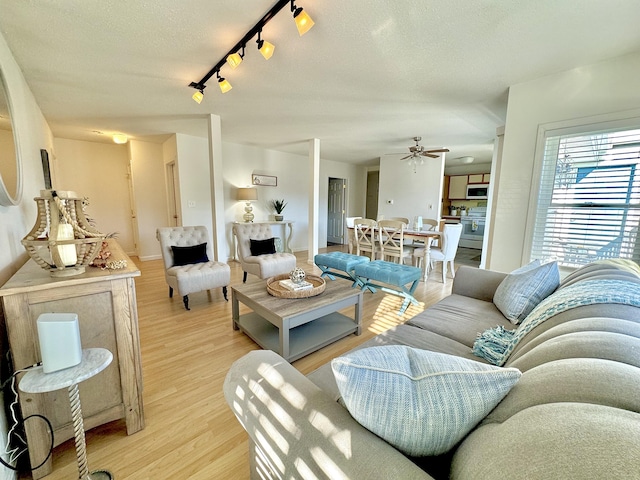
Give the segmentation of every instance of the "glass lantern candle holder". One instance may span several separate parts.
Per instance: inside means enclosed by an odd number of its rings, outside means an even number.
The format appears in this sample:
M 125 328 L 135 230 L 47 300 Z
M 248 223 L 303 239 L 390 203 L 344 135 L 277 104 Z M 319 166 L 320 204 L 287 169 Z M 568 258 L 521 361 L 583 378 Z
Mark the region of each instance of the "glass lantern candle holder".
M 85 267 L 90 264 L 100 251 L 105 235 L 101 233 L 91 226 L 85 215 L 82 207 L 83 201 L 75 192 L 66 191 L 42 190 L 39 197 L 35 198 L 38 216 L 35 225 L 29 233 L 21 242 L 32 259 L 53 277 L 61 277 L 77 275 L 85 272 Z

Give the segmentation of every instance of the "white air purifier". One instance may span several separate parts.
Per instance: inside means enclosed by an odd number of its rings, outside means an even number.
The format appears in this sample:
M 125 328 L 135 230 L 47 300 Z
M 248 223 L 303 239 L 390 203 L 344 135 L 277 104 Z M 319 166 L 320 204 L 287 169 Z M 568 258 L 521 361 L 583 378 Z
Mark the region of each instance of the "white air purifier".
M 37 326 L 39 342 L 44 373 L 49 373 L 61 370 L 78 365 L 82 359 L 82 352 L 78 318 L 77 314 L 73 313 L 44 313 L 39 316 L 37 320 Z

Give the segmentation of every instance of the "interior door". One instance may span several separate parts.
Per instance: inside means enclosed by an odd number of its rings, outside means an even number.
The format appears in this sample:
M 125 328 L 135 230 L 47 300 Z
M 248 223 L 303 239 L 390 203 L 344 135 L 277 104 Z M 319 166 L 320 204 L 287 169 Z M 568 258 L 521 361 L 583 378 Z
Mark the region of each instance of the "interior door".
M 327 243 L 340 244 L 344 244 L 345 208 L 345 193 L 346 183 L 345 179 L 335 178 L 329 178 L 328 191 L 328 205 L 327 228 Z

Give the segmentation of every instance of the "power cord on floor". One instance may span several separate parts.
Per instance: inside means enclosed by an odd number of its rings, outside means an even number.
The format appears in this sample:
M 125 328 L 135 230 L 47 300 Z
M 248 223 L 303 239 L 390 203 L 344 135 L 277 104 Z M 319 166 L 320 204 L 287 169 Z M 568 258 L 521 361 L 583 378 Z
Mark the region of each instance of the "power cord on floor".
M 45 416 L 38 414 L 32 414 L 21 420 L 18 419 L 18 414 L 16 410 L 18 403 L 18 394 L 16 390 L 16 375 L 42 365 L 42 361 L 26 368 L 15 371 L 0 387 L 3 391 L 7 384 L 11 382 L 11 390 L 13 394 L 13 400 L 9 407 L 9 411 L 13 420 L 13 424 L 7 434 L 7 439 L 4 454 L 8 456 L 8 463 L 0 455 L 0 463 L 6 467 L 14 471 L 20 470 L 13 466 L 22 454 L 28 451 L 28 446 L 26 441 L 18 431 L 18 429 L 23 430 L 26 421 L 32 418 L 40 418 L 46 423 L 49 429 L 50 437 L 51 441 L 47 456 L 39 465 L 30 469 L 33 471 L 44 465 L 49 459 L 52 454 L 54 443 L 53 427 L 51 423 Z M 18 444 L 15 448 L 11 449 L 12 441 Z

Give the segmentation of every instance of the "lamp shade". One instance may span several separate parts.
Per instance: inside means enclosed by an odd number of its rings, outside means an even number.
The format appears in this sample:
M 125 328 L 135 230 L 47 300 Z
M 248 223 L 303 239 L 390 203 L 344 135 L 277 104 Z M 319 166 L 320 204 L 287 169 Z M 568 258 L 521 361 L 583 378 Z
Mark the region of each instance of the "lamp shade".
M 294 13 L 294 20 L 300 36 L 304 35 L 306 33 L 314 26 L 314 22 L 311 18 L 302 8 L 298 8 Z
M 238 188 L 236 198 L 239 201 L 254 201 L 258 199 L 257 190 L 256 188 L 252 188 L 246 187 L 248 188 Z

